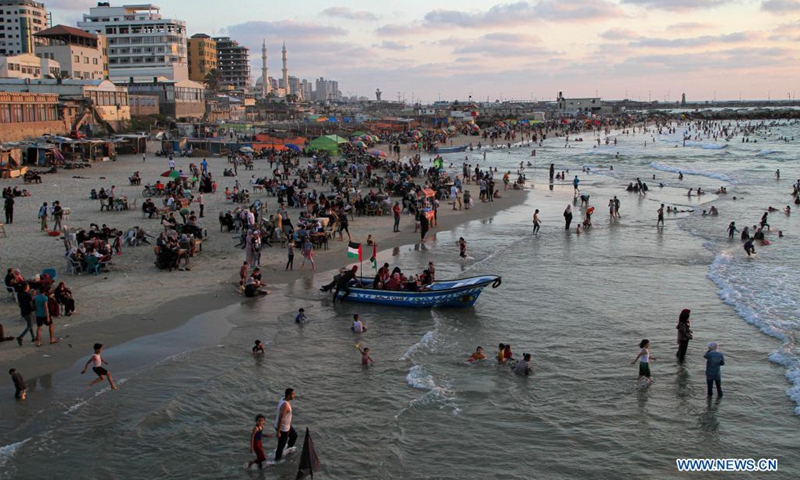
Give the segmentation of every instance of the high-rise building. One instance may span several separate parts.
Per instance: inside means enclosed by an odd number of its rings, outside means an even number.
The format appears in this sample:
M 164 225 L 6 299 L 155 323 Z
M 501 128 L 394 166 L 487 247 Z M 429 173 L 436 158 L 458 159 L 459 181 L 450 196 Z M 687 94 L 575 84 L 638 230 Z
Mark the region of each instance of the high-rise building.
M 22 53 L 34 54 L 34 34 L 49 27 L 44 4 L 28 0 L 0 0 L 0 55 L 14 55 Z
M 78 27 L 92 33 L 106 35 L 108 44 L 109 74 L 111 79 L 127 79 L 131 77 L 154 77 L 161 76 L 174 80 L 188 80 L 186 25 L 182 20 L 162 18 L 159 6 L 151 4 L 138 4 L 113 7 L 107 2 L 100 2 L 97 7 L 90 8 L 90 14 L 83 14 L 83 20 L 78 22 Z
M 92 34 L 80 29 L 63 25 L 58 25 L 35 34 L 36 42 L 35 50 L 38 57 L 57 61 L 60 65 L 61 77 L 66 78 L 94 80 L 106 78 L 108 61 L 106 49 L 103 44 L 103 37 Z
M 217 47 L 217 69 L 221 76 L 223 83 L 230 85 L 236 89 L 241 90 L 246 90 L 250 84 L 250 74 L 249 49 L 228 37 L 214 37 Z
M 313 94 L 313 87 L 312 83 L 305 79 L 301 80 L 301 93 L 302 91 L 301 97 L 303 100 L 310 101 L 314 99 Z
M 314 100 L 323 102 L 329 100 L 328 81 L 321 77 L 315 81 L 316 86 L 314 94 Z
M 293 76 L 289 76 L 289 90 L 288 94 L 294 94 L 298 99 L 302 99 L 302 95 L 301 82 L 299 78 Z
M 200 33 L 193 35 L 187 41 L 188 65 L 188 71 L 189 79 L 198 82 L 203 82 L 209 72 L 217 68 L 218 57 L 217 46 L 216 42 L 208 35 Z

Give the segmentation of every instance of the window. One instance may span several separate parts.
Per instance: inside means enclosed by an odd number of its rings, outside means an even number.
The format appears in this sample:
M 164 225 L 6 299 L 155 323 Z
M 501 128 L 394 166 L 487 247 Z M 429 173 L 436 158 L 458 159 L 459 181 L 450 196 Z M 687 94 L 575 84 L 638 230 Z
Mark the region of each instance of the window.
M 93 64 L 96 65 L 98 65 L 98 59 L 96 58 L 93 59 Z
M 4 105 L 0 105 L 0 123 L 8 124 L 12 122 L 12 114 L 11 105 L 6 104 Z
M 73 60 L 76 63 L 80 63 L 80 56 L 78 55 L 74 55 Z
M 86 64 L 89 64 L 89 58 L 87 57 L 85 57 L 83 58 L 84 62 L 82 63 Z

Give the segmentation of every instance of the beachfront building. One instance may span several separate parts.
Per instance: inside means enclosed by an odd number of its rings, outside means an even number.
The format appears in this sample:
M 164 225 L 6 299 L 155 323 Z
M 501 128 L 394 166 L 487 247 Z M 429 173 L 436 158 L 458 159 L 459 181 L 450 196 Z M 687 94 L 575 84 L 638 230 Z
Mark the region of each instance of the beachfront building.
M 217 53 L 217 69 L 221 77 L 222 84 L 230 85 L 233 89 L 245 91 L 250 85 L 250 74 L 249 51 L 247 47 L 240 45 L 229 37 L 215 37 Z
M 44 4 L 28 0 L 0 0 L 0 55 L 13 55 L 25 53 L 34 54 L 34 35 L 48 27 L 48 16 Z
M 44 134 L 63 135 L 67 133 L 67 122 L 59 118 L 59 98 L 57 94 L 48 93 L 13 92 L 1 91 L 0 96 L 0 142 L 21 141 L 36 138 Z
M 176 119 L 183 118 L 202 118 L 206 111 L 205 102 L 205 86 L 201 83 L 188 80 L 173 80 L 163 77 L 154 79 L 149 77 L 134 78 L 118 81 L 119 85 L 126 87 L 129 94 L 138 96 L 149 95 L 154 95 L 158 97 L 159 113 Z
M 59 25 L 42 31 L 35 35 L 37 43 L 35 49 L 38 57 L 57 61 L 61 67 L 61 76 L 65 78 L 86 79 L 105 79 L 108 75 L 108 57 L 104 42 L 104 37 L 92 34 L 80 29 L 63 25 Z
M 602 107 L 602 103 L 601 98 L 597 97 L 577 98 L 564 98 L 560 91 L 557 100 L 558 108 L 562 114 L 600 114 Z
M 190 80 L 198 82 L 204 82 L 206 77 L 211 71 L 216 69 L 218 60 L 217 43 L 208 35 L 200 33 L 193 35 L 187 42 L 188 64 L 188 74 Z
M 32 54 L 20 54 L 18 55 L 0 57 L 0 78 L 30 79 L 51 78 L 59 78 L 61 69 L 59 62 L 50 59 L 40 58 Z
M 107 2 L 99 2 L 98 6 L 90 9 L 90 14 L 83 14 L 83 21 L 78 22 L 78 27 L 91 33 L 107 36 L 108 50 L 109 77 L 113 80 L 144 76 L 153 77 L 163 77 L 174 80 L 188 80 L 186 25 L 183 20 L 162 18 L 159 6 L 151 4 L 126 5 L 119 7 L 113 7 Z

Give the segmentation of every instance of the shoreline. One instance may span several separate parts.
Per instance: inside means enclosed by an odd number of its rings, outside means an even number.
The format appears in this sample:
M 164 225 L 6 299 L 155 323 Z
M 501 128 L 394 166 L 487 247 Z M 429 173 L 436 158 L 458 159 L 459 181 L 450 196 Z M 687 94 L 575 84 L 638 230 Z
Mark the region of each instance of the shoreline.
M 77 312 L 75 316 L 55 318 L 56 335 L 64 337 L 59 345 L 27 348 L 30 344 L 26 338 L 21 349 L 15 344 L 0 351 L 0 359 L 32 379 L 62 371 L 89 354 L 93 343 L 101 341 L 108 349 L 140 338 L 180 328 L 197 315 L 220 310 L 240 302 L 245 298 L 237 289 L 236 273 L 244 256 L 243 250 L 232 250 L 222 238 L 233 234 L 216 232 L 212 221 L 219 210 L 210 206 L 207 199 L 205 228 L 209 229 L 209 238 L 204 241 L 205 252 L 193 259 L 191 272 L 169 272 L 156 270 L 148 260 L 151 256 L 150 247 L 127 247 L 122 256 L 114 259 L 121 265 L 100 276 L 85 275 L 68 277 L 59 270 L 57 281 L 66 280 L 76 294 Z M 286 253 L 280 245 L 262 250 L 261 269 L 270 294 L 264 301 L 281 295 L 282 287 L 302 279 L 311 279 L 320 274 L 326 283 L 340 267 L 354 263 L 345 254 L 348 241 L 332 239 L 329 250 L 315 250 L 316 269 L 285 271 Z M 413 218 L 404 213 L 400 223 L 401 233 L 392 233 L 393 216 L 357 217 L 350 223 L 353 241 L 361 242 L 365 261 L 371 256 L 371 247 L 366 245 L 367 234 L 371 234 L 378 247 L 379 259 L 394 248 L 419 242 L 419 234 L 412 231 Z M 426 241 L 434 241 L 437 233 L 447 231 L 474 220 L 490 218 L 500 212 L 521 205 L 527 200 L 531 188 L 530 183 L 523 190 L 500 191 L 501 198 L 486 203 L 478 202 L 469 210 L 454 211 L 449 203 L 443 202 L 439 207 L 437 227 L 431 227 Z M 0 311 L 7 319 L 4 326 L 9 335 L 22 329 L 16 302 L 3 302 Z M 120 171 L 120 166 L 135 162 L 132 157 L 120 161 L 97 165 Z M 253 199 L 260 198 L 270 206 L 268 214 L 277 208 L 273 198 L 254 195 Z M 134 265 L 127 265 L 129 251 L 133 253 Z M 263 169 L 268 163 L 262 160 L 257 165 L 256 171 Z M 85 314 L 95 311 L 108 311 L 111 315 Z M 10 384 L 10 377 L 3 376 L 0 385 Z M 465 186 L 477 195 L 475 184 Z M 140 216 L 138 209 L 124 214 Z M 72 217 L 82 213 L 73 207 Z M 136 220 L 136 224 L 147 225 L 146 220 Z M 231 204 L 224 201 L 222 209 L 230 208 Z M 290 209 L 289 214 L 295 216 L 298 209 Z M 240 173 L 239 179 L 244 183 L 246 177 Z M 22 264 L 24 274 L 29 273 Z

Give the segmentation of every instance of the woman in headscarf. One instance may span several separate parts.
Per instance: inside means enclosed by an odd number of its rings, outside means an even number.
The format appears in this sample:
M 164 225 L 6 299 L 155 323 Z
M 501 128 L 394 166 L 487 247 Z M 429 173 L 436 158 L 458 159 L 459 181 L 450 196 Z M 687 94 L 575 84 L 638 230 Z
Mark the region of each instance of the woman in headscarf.
M 679 321 L 676 327 L 677 331 L 677 342 L 679 346 L 676 355 L 679 362 L 683 362 L 686 354 L 689 342 L 693 337 L 690 320 L 690 309 L 683 309 L 679 316 Z
M 565 230 L 569 230 L 572 220 L 573 216 L 572 211 L 572 205 L 568 203 L 564 212 L 563 215 L 565 219 Z

